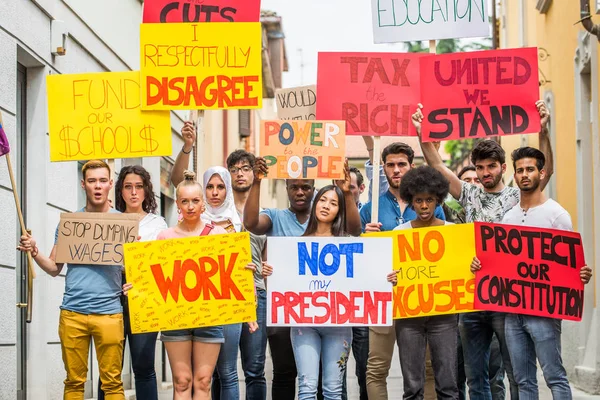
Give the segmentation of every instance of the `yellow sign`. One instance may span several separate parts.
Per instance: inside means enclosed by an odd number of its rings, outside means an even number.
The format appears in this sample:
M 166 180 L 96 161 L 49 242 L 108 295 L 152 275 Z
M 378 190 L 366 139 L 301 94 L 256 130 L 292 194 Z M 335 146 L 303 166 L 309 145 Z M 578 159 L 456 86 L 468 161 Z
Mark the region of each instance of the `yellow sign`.
M 474 311 L 475 276 L 470 271 L 470 265 L 475 255 L 475 238 L 473 224 L 460 224 L 416 229 L 412 229 L 365 234 L 368 237 L 392 237 L 394 270 L 398 271 L 398 285 L 394 287 L 393 302 L 393 311 L 394 319 L 461 313 Z
M 115 158 L 129 158 L 172 155 L 170 112 L 142 112 L 140 108 L 140 95 L 139 72 L 109 72 L 105 73 L 55 75 L 47 76 L 47 94 L 49 121 L 50 161 L 64 161 Z
M 201 109 L 249 109 L 262 107 L 262 30 L 260 22 L 208 23 L 142 24 L 140 29 L 141 41 L 141 58 L 142 106 L 144 110 Z
M 134 284 L 128 295 L 132 333 L 139 333 L 191 328 L 256 321 L 256 311 L 253 276 L 251 271 L 245 268 L 251 261 L 250 239 L 248 233 L 203 236 L 147 242 L 137 242 L 124 245 L 127 282 Z

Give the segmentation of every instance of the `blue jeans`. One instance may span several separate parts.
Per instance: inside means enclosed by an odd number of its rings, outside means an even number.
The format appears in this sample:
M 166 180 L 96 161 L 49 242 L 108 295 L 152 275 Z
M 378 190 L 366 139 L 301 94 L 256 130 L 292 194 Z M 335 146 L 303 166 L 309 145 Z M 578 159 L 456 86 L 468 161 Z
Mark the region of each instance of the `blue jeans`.
M 323 395 L 325 400 L 340 400 L 342 396 L 343 377 L 347 366 L 347 362 L 352 342 L 352 329 L 348 327 L 291 327 L 291 338 L 298 374 L 298 400 L 316 400 L 319 377 L 319 370 L 322 363 L 323 375 Z
M 352 327 L 352 351 L 355 361 L 355 374 L 357 378 L 359 386 L 359 400 L 368 400 L 366 381 L 366 373 L 369 350 L 369 327 Z M 344 375 L 342 400 L 347 400 L 347 370 Z
M 257 290 L 257 322 L 259 326 L 258 330 L 251 335 L 246 324 L 244 324 L 241 334 L 240 347 L 242 367 L 245 375 L 246 393 L 246 400 L 266 400 L 267 388 L 264 369 L 267 340 L 266 311 L 266 291 L 262 290 Z
M 562 363 L 561 350 L 561 321 L 557 319 L 525 315 L 509 314 L 506 318 L 506 323 L 505 327 L 507 344 L 513 366 L 514 375 L 518 386 L 520 400 L 535 400 L 539 399 L 537 380 L 537 369 L 536 360 L 538 360 L 542 369 L 545 381 L 550 389 L 554 400 L 569 400 L 573 398 L 566 371 Z
M 482 311 L 478 312 L 460 314 L 459 325 L 465 360 L 465 369 L 469 391 L 469 399 L 474 400 L 492 400 L 492 392 L 490 386 L 490 350 L 493 334 L 497 336 L 500 347 L 501 358 L 510 383 L 510 394 L 512 400 L 519 399 L 517 386 L 513 376 L 512 367 L 505 338 L 505 313 Z
M 237 370 L 237 360 L 242 326 L 239 322 L 238 324 L 223 325 L 223 332 L 225 340 L 221 347 L 213 378 L 212 391 L 212 400 L 220 400 L 239 399 L 239 384 Z

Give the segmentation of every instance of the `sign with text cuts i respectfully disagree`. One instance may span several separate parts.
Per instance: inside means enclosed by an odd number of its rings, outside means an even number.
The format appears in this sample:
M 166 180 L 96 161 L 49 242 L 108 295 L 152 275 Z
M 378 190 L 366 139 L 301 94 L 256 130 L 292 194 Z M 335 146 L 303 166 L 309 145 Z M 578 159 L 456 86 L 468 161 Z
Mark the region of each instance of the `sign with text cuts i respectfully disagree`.
M 196 0 L 145 0 L 143 7 L 143 23 L 165 23 L 198 22 L 258 22 L 260 17 L 260 0 L 204 0 L 200 1 Z
M 537 48 L 521 48 L 461 53 L 453 53 L 421 58 L 421 76 L 427 78 L 421 80 L 421 90 L 425 116 L 422 126 L 422 141 L 433 141 L 478 138 L 540 132 L 540 117 L 535 104 L 539 97 Z
M 262 31 L 260 22 L 210 23 L 142 24 L 140 28 L 141 51 L 140 70 L 142 89 L 142 110 L 203 109 L 250 109 L 262 107 Z
M 341 121 L 322 121 L 304 120 L 280 121 L 263 121 L 261 125 L 260 154 L 264 157 L 269 169 L 267 178 L 292 179 L 320 179 L 324 178 L 337 179 L 343 179 L 344 175 L 345 145 L 345 123 Z
M 387 274 L 392 271 L 392 243 L 390 238 L 382 238 L 294 237 L 270 237 L 267 249 L 269 263 L 273 268 L 273 274 L 267 278 L 267 326 L 392 326 L 392 284 L 387 281 Z
M 475 304 L 479 309 L 579 321 L 582 319 L 584 303 L 584 285 L 580 277 L 580 270 L 585 264 L 583 246 L 580 234 L 575 232 L 499 224 L 475 223 L 477 256 L 481 263 L 481 270 L 476 273 L 476 293 Z
M 460 224 L 414 229 L 399 230 L 367 234 L 366 237 L 388 237 L 393 239 L 393 250 L 394 270 L 397 270 L 398 282 L 394 288 L 393 305 L 394 319 L 461 313 L 474 311 L 475 278 L 469 267 L 475 254 L 475 238 L 472 224 Z
M 490 35 L 490 25 L 487 12 L 488 0 L 370 0 L 372 5 L 373 34 L 375 43 L 386 43 L 443 39 L 477 37 L 486 37 Z
M 192 328 L 256 321 L 256 306 L 252 271 L 245 268 L 251 261 L 250 239 L 248 233 L 233 233 L 220 235 L 198 236 L 185 238 L 132 243 L 125 246 L 125 265 L 127 282 L 134 284 L 128 295 L 132 333 L 139 333 Z
M 142 112 L 140 106 L 140 93 L 139 72 L 115 72 L 80 74 L 47 75 L 47 90 L 50 154 L 50 161 L 64 161 L 98 159 L 130 158 L 172 155 L 170 115 L 167 111 Z

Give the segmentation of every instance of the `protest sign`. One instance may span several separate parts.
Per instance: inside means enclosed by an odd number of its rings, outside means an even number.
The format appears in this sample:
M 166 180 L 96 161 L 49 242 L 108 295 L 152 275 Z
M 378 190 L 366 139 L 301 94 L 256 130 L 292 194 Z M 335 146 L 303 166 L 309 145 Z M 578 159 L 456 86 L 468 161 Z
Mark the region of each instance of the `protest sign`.
M 140 91 L 139 72 L 115 72 L 80 74 L 59 74 L 47 76 L 47 92 L 50 150 L 50 161 L 60 161 L 159 156 L 172 155 L 170 116 L 168 112 L 142 112 L 140 108 Z
M 282 89 L 276 90 L 275 94 L 277 109 L 277 117 L 281 120 L 316 120 L 316 86 L 312 85 L 299 87 Z
M 487 0 L 371 0 L 374 43 L 385 43 L 475 37 L 483 36 L 488 37 L 490 33 L 490 26 L 487 9 Z
M 201 1 L 195 0 L 145 0 L 143 7 L 143 23 L 165 23 L 198 22 L 258 22 L 260 17 L 260 0 L 205 0 Z
M 142 110 L 202 109 L 249 109 L 262 107 L 262 32 L 261 23 L 257 22 L 247 23 L 242 22 L 233 24 L 225 23 L 209 23 L 142 24 L 140 28 L 141 42 L 141 56 Z
M 411 122 L 411 113 L 420 101 L 419 68 L 419 59 L 424 55 L 417 53 L 326 53 L 321 52 L 318 57 L 317 90 L 319 97 L 317 104 L 317 120 L 343 120 L 347 122 L 347 135 L 416 136 L 416 131 Z
M 267 249 L 269 264 L 273 266 L 273 275 L 268 277 L 267 294 L 267 326 L 274 326 L 392 326 L 392 286 L 387 280 L 387 274 L 392 271 L 392 241 L 388 238 L 360 238 L 310 237 L 295 238 L 285 237 L 270 237 Z
M 425 116 L 422 127 L 422 141 L 450 140 L 538 132 L 540 128 L 540 117 L 535 104 L 539 96 L 537 49 L 533 48 L 514 49 L 445 54 L 421 59 L 421 76 L 428 78 L 421 80 L 421 90 Z
M 584 285 L 580 278 L 580 270 L 585 264 L 584 254 L 580 235 L 575 232 L 529 227 L 495 224 L 475 223 L 477 256 L 481 263 L 482 268 L 476 275 L 476 291 L 475 306 L 479 309 L 580 321 L 583 313 L 584 299 Z
M 394 319 L 461 313 L 474 311 L 475 278 L 469 268 L 475 253 L 475 241 L 473 224 L 461 224 L 425 228 L 401 230 L 367 234 L 366 237 L 389 237 L 393 239 L 393 252 L 394 270 L 398 270 L 398 285 L 394 287 L 393 306 Z
M 345 145 L 345 123 L 341 121 L 307 121 L 296 120 L 292 121 L 262 121 L 261 128 L 260 154 L 264 157 L 269 169 L 268 178 L 293 179 L 319 179 L 324 178 L 343 179 L 344 175 Z
M 139 214 L 114 213 L 79 212 L 75 213 L 61 213 L 60 222 L 58 228 L 58 237 L 56 253 L 56 263 L 83 264 L 108 265 L 119 265 L 123 263 L 123 244 L 136 241 L 138 236 Z
M 132 333 L 139 333 L 192 328 L 256 321 L 256 306 L 252 271 L 245 268 L 251 261 L 250 239 L 248 233 L 230 233 L 232 234 L 201 236 L 146 242 L 137 242 L 125 246 L 125 263 L 127 282 L 134 285 L 128 295 Z

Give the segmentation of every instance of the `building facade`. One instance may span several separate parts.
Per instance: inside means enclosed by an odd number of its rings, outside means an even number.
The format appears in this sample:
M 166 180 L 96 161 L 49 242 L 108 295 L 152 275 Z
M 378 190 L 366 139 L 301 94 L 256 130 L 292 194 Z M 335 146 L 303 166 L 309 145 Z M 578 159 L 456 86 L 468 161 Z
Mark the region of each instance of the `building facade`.
M 50 163 L 49 157 L 48 122 L 46 100 L 46 75 L 55 74 L 137 70 L 139 66 L 139 27 L 142 11 L 142 0 L 105 0 L 98 2 L 83 0 L 1 0 L 0 8 L 0 108 L 11 147 L 11 156 L 17 179 L 17 187 L 27 226 L 33 232 L 41 252 L 48 254 L 52 248 L 54 232 L 62 212 L 74 211 L 85 205 L 85 196 L 80 186 L 82 162 Z M 37 277 L 34 281 L 32 320 L 27 324 L 26 260 L 15 248 L 20 233 L 10 181 L 4 160 L 0 161 L 0 301 L 0 400 L 29 399 L 43 400 L 62 399 L 63 381 L 65 377 L 58 334 L 58 315 L 64 289 L 64 273 L 52 279 L 36 267 Z M 263 54 L 264 106 L 262 110 L 242 111 L 212 111 L 204 113 L 200 119 L 197 162 L 199 171 L 211 165 L 222 165 L 228 153 L 238 148 L 255 149 L 260 120 L 275 117 L 274 90 L 281 86 L 281 74 L 286 67 L 284 39 L 279 18 L 271 12 L 261 17 L 263 24 Z M 151 173 L 160 211 L 170 225 L 176 222 L 173 187 L 169 183 L 169 174 L 175 158 L 183 144 L 179 131 L 188 117 L 187 112 L 171 112 L 173 151 L 172 156 L 138 159 L 109 160 L 115 179 L 121 166 L 140 163 Z M 94 352 L 92 348 L 85 398 L 95 397 L 98 378 Z M 157 343 L 156 367 L 159 383 L 171 380 L 161 344 Z M 286 200 L 276 192 L 281 190 L 281 184 L 265 185 L 265 205 L 277 205 Z M 126 357 L 123 377 L 126 388 L 131 390 L 133 383 L 130 362 Z
M 600 22 L 600 3 L 595 0 L 582 1 L 544 0 L 497 0 L 499 24 L 499 43 L 501 48 L 538 47 L 540 98 L 545 100 L 551 114 L 550 130 L 554 152 L 554 174 L 547 192 L 570 212 L 575 227 L 582 234 L 587 263 L 595 269 L 595 278 L 587 285 L 583 319 L 581 323 L 563 322 L 563 341 L 562 354 L 571 380 L 577 387 L 595 394 L 600 393 L 600 347 L 597 342 L 600 336 L 599 311 L 595 303 L 600 283 L 597 266 L 600 260 L 600 214 L 595 208 L 600 198 L 600 126 L 599 38 L 585 30 L 581 23 L 576 23 L 582 18 L 581 6 L 586 3 L 596 24 Z M 508 155 L 516 146 L 538 146 L 537 135 L 516 135 L 512 137 L 503 137 L 501 142 Z M 509 162 L 506 175 L 507 182 L 512 181 L 513 169 Z

